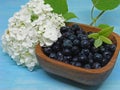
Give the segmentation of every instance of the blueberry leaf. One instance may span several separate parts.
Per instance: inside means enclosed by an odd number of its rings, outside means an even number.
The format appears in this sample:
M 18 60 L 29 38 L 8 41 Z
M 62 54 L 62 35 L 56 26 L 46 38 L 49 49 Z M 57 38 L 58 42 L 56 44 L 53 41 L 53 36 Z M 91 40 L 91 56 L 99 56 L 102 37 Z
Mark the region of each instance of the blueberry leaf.
M 107 27 L 98 32 L 100 36 L 101 35 L 107 37 L 113 32 L 114 27 Z
M 107 10 L 111 10 L 117 7 L 118 5 L 119 7 L 120 1 L 120 0 L 92 0 L 93 4 L 97 9 L 105 11 Z
M 99 34 L 97 33 L 91 33 L 93 34 L 89 34 L 88 37 L 91 38 L 97 39 L 99 36 Z
M 103 28 L 111 27 L 109 25 L 105 24 L 99 24 L 98 28 L 105 29 Z
M 77 18 L 77 17 L 74 13 L 70 12 L 66 12 L 68 13 L 63 14 L 63 17 L 67 20 L 71 19 L 72 18 Z
M 103 43 L 101 39 L 99 38 L 95 40 L 94 45 L 96 48 L 100 47 L 102 44 Z
M 105 43 L 110 44 L 112 44 L 112 41 L 108 38 L 104 36 L 100 36 L 99 38 Z

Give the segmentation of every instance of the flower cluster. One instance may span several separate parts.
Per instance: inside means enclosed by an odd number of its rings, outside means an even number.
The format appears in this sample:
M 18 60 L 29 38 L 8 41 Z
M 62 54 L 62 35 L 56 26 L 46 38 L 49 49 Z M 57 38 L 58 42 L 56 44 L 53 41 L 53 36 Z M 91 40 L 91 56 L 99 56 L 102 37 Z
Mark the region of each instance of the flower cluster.
M 63 16 L 52 12 L 52 10 L 53 10 L 49 4 L 44 4 L 44 0 L 30 0 L 26 5 L 22 6 L 21 10 L 18 12 L 14 14 L 14 16 L 9 19 L 9 24 L 8 28 L 5 32 L 5 33 L 2 37 L 2 46 L 4 51 L 9 54 L 14 61 L 16 61 L 17 65 L 22 65 L 28 67 L 28 68 L 31 72 L 34 68 L 34 67 L 38 65 L 38 63 L 35 54 L 35 45 L 39 43 L 40 43 L 41 46 L 49 46 L 53 44 L 61 35 L 60 30 L 59 32 L 60 27 L 65 25 L 64 21 L 66 20 L 62 17 Z

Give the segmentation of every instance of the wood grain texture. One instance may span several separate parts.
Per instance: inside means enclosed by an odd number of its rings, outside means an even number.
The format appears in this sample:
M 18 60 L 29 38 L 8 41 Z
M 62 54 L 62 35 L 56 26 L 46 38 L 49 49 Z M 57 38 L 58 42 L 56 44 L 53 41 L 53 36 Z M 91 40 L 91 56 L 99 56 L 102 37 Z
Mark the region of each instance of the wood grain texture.
M 35 50 L 37 58 L 41 67 L 46 71 L 54 74 L 71 80 L 87 85 L 96 85 L 100 84 L 108 77 L 112 70 L 115 64 L 120 48 L 120 41 L 119 43 L 120 38 L 116 33 L 112 33 L 110 37 L 109 37 L 117 46 L 112 58 L 111 59 L 109 63 L 105 66 L 99 69 L 86 69 L 78 67 L 73 66 L 68 64 L 66 64 L 62 62 L 52 59 L 48 57 L 43 53 L 42 49 L 39 44 L 37 45 Z M 82 24 L 78 24 L 86 31 L 98 32 L 100 29 L 86 25 Z M 71 26 L 74 23 L 67 23 L 67 25 Z

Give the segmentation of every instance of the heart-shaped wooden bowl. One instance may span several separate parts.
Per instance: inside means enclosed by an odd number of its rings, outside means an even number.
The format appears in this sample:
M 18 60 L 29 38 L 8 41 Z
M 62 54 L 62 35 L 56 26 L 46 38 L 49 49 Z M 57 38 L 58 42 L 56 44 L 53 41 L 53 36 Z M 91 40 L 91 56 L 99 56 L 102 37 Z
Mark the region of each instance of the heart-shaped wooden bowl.
M 120 38 L 117 34 L 113 33 L 112 33 L 110 37 L 110 38 L 117 46 L 112 58 L 111 59 L 107 65 L 99 69 L 86 69 L 78 67 L 73 66 L 56 60 L 54 60 L 50 58 L 43 53 L 42 49 L 39 44 L 36 46 L 35 50 L 38 61 L 41 67 L 46 71 L 59 76 L 75 81 L 86 85 L 96 85 L 100 84 L 108 77 L 112 70 L 115 64 L 120 48 Z M 81 28 L 82 27 L 86 32 L 88 31 L 97 32 L 101 29 L 95 27 L 87 26 L 89 25 L 79 24 Z M 75 23 L 67 23 L 68 26 L 70 26 Z

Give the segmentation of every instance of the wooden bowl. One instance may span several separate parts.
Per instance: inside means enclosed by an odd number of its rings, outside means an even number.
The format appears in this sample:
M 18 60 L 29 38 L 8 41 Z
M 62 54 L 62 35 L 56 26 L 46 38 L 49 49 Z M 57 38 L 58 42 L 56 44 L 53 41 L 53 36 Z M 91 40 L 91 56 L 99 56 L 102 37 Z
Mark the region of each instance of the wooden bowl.
M 89 85 L 96 85 L 100 84 L 108 77 L 112 70 L 115 64 L 120 48 L 120 41 L 119 43 L 120 38 L 117 34 L 113 33 L 112 33 L 110 37 L 110 38 L 117 46 L 113 56 L 107 65 L 99 69 L 86 69 L 70 65 L 56 60 L 54 60 L 50 58 L 43 53 L 42 49 L 39 44 L 36 46 L 35 50 L 38 61 L 41 67 L 46 71 L 59 76 L 72 80 L 78 82 L 82 84 Z M 89 25 L 79 24 L 80 26 L 81 27 L 86 31 L 98 32 L 100 29 L 95 27 L 87 26 Z M 73 24 L 74 23 L 68 23 L 67 25 L 69 26 Z

